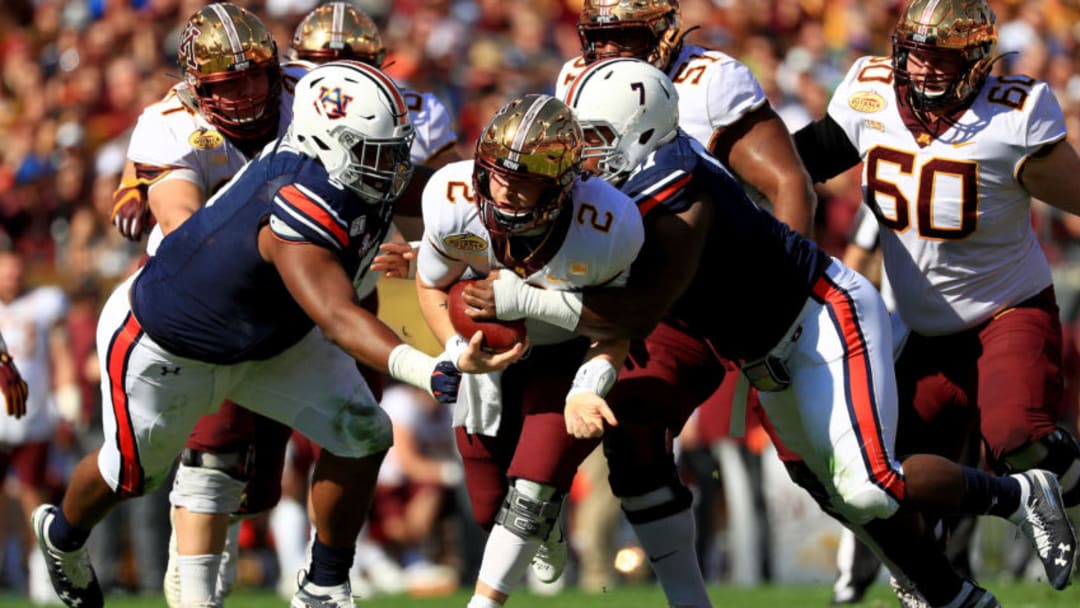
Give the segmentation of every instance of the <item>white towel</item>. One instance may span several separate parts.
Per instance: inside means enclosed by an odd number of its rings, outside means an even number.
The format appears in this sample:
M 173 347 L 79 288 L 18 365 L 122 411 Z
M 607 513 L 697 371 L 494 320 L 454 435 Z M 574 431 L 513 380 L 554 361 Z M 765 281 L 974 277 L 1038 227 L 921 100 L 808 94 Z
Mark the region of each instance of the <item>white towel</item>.
M 458 397 L 453 409 L 453 427 L 463 426 L 468 433 L 490 436 L 496 436 L 501 418 L 501 370 L 484 374 L 462 374 Z

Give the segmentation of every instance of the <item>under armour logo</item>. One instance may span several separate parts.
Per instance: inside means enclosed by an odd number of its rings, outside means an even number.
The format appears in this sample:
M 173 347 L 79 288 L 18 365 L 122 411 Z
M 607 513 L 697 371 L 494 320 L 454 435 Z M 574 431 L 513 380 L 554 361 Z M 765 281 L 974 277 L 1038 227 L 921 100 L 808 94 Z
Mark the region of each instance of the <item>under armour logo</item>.
M 181 367 L 179 366 L 172 368 L 162 365 L 161 368 L 161 375 L 166 376 L 172 374 L 177 376 L 180 372 Z
M 59 598 L 68 606 L 73 607 L 77 607 L 82 605 L 83 601 L 81 598 L 73 597 L 66 591 L 59 594 Z
M 1072 549 L 1071 545 L 1064 543 L 1059 543 L 1058 547 L 1061 557 L 1055 557 L 1055 565 L 1063 566 L 1063 567 L 1068 565 L 1068 560 L 1063 557 Z

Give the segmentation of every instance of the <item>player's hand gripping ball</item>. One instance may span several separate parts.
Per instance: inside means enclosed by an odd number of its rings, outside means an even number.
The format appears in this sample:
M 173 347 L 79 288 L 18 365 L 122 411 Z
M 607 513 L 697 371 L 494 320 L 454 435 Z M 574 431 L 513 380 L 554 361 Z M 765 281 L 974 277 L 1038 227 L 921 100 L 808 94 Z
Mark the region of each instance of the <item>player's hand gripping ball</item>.
M 524 342 L 526 338 L 526 328 L 524 319 L 508 321 L 496 320 L 479 320 L 469 317 L 466 313 L 467 304 L 463 300 L 462 293 L 466 285 L 474 283 L 474 280 L 462 280 L 452 285 L 448 293 L 448 308 L 451 322 L 455 330 L 468 341 L 478 331 L 483 332 L 483 344 L 484 348 L 496 353 L 501 353 L 510 349 L 520 342 Z

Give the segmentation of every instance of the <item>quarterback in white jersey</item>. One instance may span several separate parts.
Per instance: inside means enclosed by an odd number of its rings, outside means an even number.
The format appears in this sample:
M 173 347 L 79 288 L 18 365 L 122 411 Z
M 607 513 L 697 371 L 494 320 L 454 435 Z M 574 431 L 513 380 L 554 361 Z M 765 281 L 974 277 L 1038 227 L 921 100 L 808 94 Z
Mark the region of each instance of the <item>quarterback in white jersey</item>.
M 436 172 L 423 191 L 425 233 L 418 256 L 417 281 L 421 310 L 436 336 L 451 354 L 479 346 L 478 336 L 459 336 L 450 321 L 447 290 L 459 279 L 480 278 L 496 272 L 516 274 L 529 284 L 549 290 L 568 291 L 593 286 L 622 285 L 644 239 L 643 223 L 633 201 L 603 180 L 584 177 L 581 170 L 582 132 L 568 106 L 547 95 L 525 95 L 511 101 L 498 111 L 480 135 L 475 160 L 453 163 Z M 626 354 L 627 340 L 592 341 L 553 325 L 527 320 L 529 358 L 463 375 L 454 414 L 455 431 L 474 516 L 479 525 L 490 532 L 471 605 L 502 605 L 531 562 L 539 579 L 550 582 L 560 577 L 567 558 L 560 513 L 577 467 L 597 445 L 605 424 L 617 423 L 604 399 Z M 519 344 L 508 353 L 520 358 L 525 345 Z
M 747 66 L 721 52 L 683 43 L 687 32 L 682 26 L 678 0 L 585 0 L 577 23 L 583 54 L 565 63 L 556 82 L 556 97 L 563 98 L 567 88 L 586 66 L 609 57 L 633 57 L 647 61 L 671 77 L 679 96 L 679 126 L 736 174 L 750 189 L 762 195 L 775 216 L 805 236 L 811 229 L 815 197 L 811 183 L 795 151 L 786 127 L 768 102 L 762 88 Z

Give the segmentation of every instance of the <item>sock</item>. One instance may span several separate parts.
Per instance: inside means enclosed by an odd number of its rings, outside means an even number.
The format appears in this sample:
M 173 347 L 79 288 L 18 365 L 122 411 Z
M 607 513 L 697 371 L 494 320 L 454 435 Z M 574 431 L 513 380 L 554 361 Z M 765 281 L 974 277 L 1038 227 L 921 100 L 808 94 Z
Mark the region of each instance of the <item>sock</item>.
M 707 595 L 694 544 L 695 538 L 695 525 L 693 512 L 688 508 L 654 521 L 633 524 L 634 530 L 664 591 L 670 605 L 684 607 L 710 607 L 711 603 Z M 624 508 L 628 505 L 624 499 Z
M 308 541 L 308 520 L 307 513 L 303 505 L 292 499 L 283 497 L 270 514 L 269 523 L 274 539 L 274 544 L 281 572 L 280 576 L 284 579 L 295 581 L 297 572 L 303 568 L 307 560 L 306 556 Z
M 1024 518 L 1023 506 L 1027 501 L 1031 491 L 1030 481 L 1021 474 L 1017 474 L 1004 478 L 1016 482 L 1018 489 L 1018 493 L 1015 506 L 1012 511 L 1008 511 L 1003 508 L 1003 513 L 999 515 L 1004 517 L 1013 523 L 1017 525 L 1023 522 Z
M 499 524 L 495 524 L 486 543 L 478 577 L 483 582 L 501 593 L 510 594 L 513 589 L 522 579 L 526 570 L 537 550 L 541 541 L 537 538 L 523 539 Z
M 340 585 L 347 581 L 355 550 L 354 546 L 346 548 L 333 547 L 322 543 L 317 537 L 313 540 L 311 563 L 307 575 L 308 580 L 316 585 L 330 587 Z
M 91 531 L 73 526 L 64 516 L 62 508 L 58 507 L 54 510 L 54 516 L 47 532 L 48 539 L 55 548 L 61 551 L 68 552 L 75 551 L 84 546 Z
M 202 555 L 177 555 L 177 566 L 179 574 L 181 607 L 210 604 L 215 604 L 218 600 L 215 593 L 221 560 L 221 554 L 206 554 Z
M 502 608 L 502 605 L 491 599 L 480 595 L 474 594 L 465 608 Z
M 979 470 L 964 466 L 962 468 L 964 483 L 964 496 L 961 502 L 961 508 L 965 513 L 986 514 L 1002 517 L 1007 517 L 1019 508 L 1021 497 L 1021 488 L 1018 478 L 1008 476 L 998 477 Z

